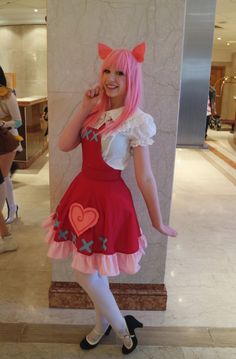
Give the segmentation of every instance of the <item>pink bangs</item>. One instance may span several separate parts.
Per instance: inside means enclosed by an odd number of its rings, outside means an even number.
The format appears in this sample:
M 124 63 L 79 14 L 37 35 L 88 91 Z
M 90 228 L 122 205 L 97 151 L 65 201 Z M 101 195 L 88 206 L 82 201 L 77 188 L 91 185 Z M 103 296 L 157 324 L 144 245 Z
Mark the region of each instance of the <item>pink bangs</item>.
M 100 74 L 100 83 L 101 81 L 104 69 L 111 67 L 121 71 L 126 75 L 127 87 L 127 92 L 124 105 L 124 108 L 120 116 L 113 122 L 103 130 L 100 132 L 103 133 L 112 132 L 128 119 L 136 110 L 140 104 L 142 96 L 142 81 L 141 64 L 136 61 L 136 60 L 129 50 L 123 49 L 119 49 L 111 52 L 105 59 L 101 67 Z M 103 112 L 109 110 L 109 99 L 104 91 L 102 98 L 100 102 L 93 112 L 88 118 L 85 123 L 85 127 L 94 125 L 98 119 L 99 119 Z

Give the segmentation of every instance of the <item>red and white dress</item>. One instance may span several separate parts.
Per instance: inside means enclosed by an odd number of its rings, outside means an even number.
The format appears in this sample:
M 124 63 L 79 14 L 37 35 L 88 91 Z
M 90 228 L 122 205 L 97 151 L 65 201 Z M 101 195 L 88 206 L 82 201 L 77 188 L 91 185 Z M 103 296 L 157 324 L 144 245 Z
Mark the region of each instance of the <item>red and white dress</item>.
M 154 141 L 150 138 L 156 133 L 156 128 L 152 117 L 139 109 L 116 131 L 111 135 L 99 135 L 98 130 L 109 120 L 115 121 L 123 109 L 117 109 L 105 112 L 95 128 L 90 127 L 80 133 L 83 155 L 82 171 L 76 176 L 65 193 L 55 211 L 49 218 L 44 225 L 48 230 L 47 239 L 50 245 L 48 256 L 55 259 L 63 259 L 72 253 L 72 267 L 80 272 L 91 273 L 98 271 L 101 275 L 114 276 L 122 272 L 130 274 L 136 273 L 140 267 L 139 262 L 146 246 L 146 240 L 141 231 L 135 211 L 131 194 L 121 176 L 121 170 L 125 168 L 132 151 L 132 147 L 149 145 Z

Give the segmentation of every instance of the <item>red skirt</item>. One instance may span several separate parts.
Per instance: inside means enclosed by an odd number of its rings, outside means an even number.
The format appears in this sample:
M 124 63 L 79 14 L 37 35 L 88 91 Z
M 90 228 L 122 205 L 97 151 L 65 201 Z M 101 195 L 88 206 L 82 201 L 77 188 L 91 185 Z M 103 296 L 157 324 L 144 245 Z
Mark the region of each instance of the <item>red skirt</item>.
M 83 157 L 82 171 L 75 177 L 60 202 L 55 212 L 49 218 L 45 225 L 49 230 L 47 239 L 50 243 L 49 256 L 56 259 L 67 257 L 71 252 L 73 256 L 72 267 L 85 273 L 91 273 L 98 270 L 101 275 L 116 275 L 122 272 L 132 274 L 137 272 L 140 267 L 138 263 L 144 251 L 143 249 L 146 245 L 146 241 L 140 230 L 131 194 L 121 176 L 121 172 L 112 168 L 106 164 L 102 158 L 100 136 L 96 136 L 96 130 L 92 129 L 87 136 L 82 135 Z

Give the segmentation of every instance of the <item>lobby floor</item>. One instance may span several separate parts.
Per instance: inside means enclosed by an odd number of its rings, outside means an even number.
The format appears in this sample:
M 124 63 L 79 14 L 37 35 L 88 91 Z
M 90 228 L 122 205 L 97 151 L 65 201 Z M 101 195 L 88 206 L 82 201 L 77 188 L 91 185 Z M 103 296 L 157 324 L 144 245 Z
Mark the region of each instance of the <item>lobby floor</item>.
M 10 343 L 1 343 L 0 354 L 2 359 L 86 359 L 92 359 L 96 358 L 107 359 L 115 359 L 125 357 L 120 352 L 120 348 L 106 345 L 101 345 L 96 348 L 95 351 L 85 353 L 80 350 L 78 345 L 66 344 L 42 344 L 34 343 L 14 344 L 14 346 Z M 236 355 L 235 348 L 196 348 L 182 347 L 182 348 L 147 346 L 139 346 L 134 352 L 129 355 L 129 358 L 142 359 L 235 359 Z
M 168 292 L 168 304 L 166 312 L 133 312 L 147 326 L 146 339 L 141 340 L 141 345 L 134 355 L 138 358 L 212 359 L 219 358 L 236 359 L 236 243 L 235 239 L 236 227 L 235 215 L 236 201 L 236 171 L 232 164 L 236 164 L 236 150 L 232 144 L 232 135 L 227 131 L 208 131 L 207 144 L 214 146 L 231 161 L 227 161 L 210 149 L 177 149 L 176 156 L 173 199 L 171 214 L 171 224 L 179 233 L 177 239 L 169 239 L 165 282 Z M 95 353 L 82 353 L 76 343 L 77 339 L 58 340 L 58 345 L 52 340 L 46 340 L 42 333 L 46 327 L 52 325 L 48 330 L 60 332 L 68 325 L 75 339 L 74 327 L 83 330 L 82 326 L 92 325 L 94 318 L 93 310 L 48 309 L 48 289 L 51 279 L 51 269 L 50 262 L 46 255 L 47 249 L 43 239 L 43 231 L 39 225 L 49 213 L 48 156 L 45 152 L 28 170 L 19 170 L 14 176 L 15 195 L 19 206 L 19 219 L 12 224 L 12 231 L 19 245 L 18 251 L 0 255 L 0 341 L 0 358 L 93 358 Z M 96 349 L 97 358 L 114 358 L 119 356 L 119 347 L 108 345 Z M 31 333 L 31 337 L 21 337 L 24 330 Z M 9 342 L 14 331 L 12 342 L 18 342 L 13 345 Z M 106 344 L 112 344 L 116 342 L 114 338 Z M 32 333 L 38 333 L 39 340 Z

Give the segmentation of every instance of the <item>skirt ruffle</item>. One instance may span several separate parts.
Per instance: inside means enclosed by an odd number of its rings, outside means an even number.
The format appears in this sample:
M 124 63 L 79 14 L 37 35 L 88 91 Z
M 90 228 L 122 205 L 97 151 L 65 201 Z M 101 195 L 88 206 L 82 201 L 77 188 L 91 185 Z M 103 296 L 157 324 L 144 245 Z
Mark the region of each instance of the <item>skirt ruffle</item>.
M 55 213 L 52 213 L 43 224 L 43 226 L 47 231 L 45 240 L 49 245 L 48 256 L 53 259 L 64 259 L 72 255 L 72 260 L 71 267 L 76 270 L 85 273 L 93 273 L 97 270 L 101 275 L 108 276 L 116 276 L 121 273 L 134 274 L 138 272 L 140 268 L 139 262 L 141 258 L 145 253 L 144 248 L 147 248 L 147 242 L 145 237 L 142 233 L 138 239 L 139 243 L 139 249 L 134 253 L 129 254 L 121 253 L 116 253 L 111 255 L 107 255 L 99 253 L 94 253 L 89 256 L 87 256 L 78 252 L 76 246 L 70 241 L 58 242 L 54 240 L 55 234 L 54 226 L 55 222 Z

